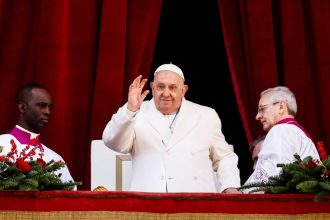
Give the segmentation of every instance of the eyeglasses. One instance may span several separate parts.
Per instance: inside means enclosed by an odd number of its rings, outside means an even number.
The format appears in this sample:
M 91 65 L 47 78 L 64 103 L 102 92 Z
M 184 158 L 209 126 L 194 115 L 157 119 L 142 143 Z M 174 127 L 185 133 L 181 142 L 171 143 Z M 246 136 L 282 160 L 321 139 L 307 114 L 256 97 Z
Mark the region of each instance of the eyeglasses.
M 277 104 L 280 102 L 276 102 L 272 103 L 259 106 L 258 109 L 258 113 L 264 113 L 264 111 L 268 106 Z

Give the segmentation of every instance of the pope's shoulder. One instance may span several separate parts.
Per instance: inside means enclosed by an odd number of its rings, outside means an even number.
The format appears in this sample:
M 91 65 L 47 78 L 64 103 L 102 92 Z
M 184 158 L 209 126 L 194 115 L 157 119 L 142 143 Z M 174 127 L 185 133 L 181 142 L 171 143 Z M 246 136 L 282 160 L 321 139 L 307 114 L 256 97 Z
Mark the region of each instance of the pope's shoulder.
M 200 104 L 187 100 L 185 100 L 184 103 L 186 105 L 189 107 L 192 107 L 197 109 L 201 111 L 214 111 L 214 109 L 205 105 Z

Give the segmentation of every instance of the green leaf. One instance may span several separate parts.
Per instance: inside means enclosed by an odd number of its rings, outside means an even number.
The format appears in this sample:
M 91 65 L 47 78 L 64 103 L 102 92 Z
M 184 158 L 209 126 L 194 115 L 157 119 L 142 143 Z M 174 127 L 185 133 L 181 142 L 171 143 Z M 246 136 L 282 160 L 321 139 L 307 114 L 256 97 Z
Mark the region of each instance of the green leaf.
M 312 171 L 305 167 L 303 167 L 298 164 L 291 163 L 293 164 L 289 164 L 287 165 L 290 171 L 288 171 L 292 174 L 293 174 L 292 172 L 298 171 L 306 174 L 309 175 L 313 172 Z
M 307 164 L 308 162 L 313 160 L 314 159 L 310 156 L 305 157 L 302 161 L 304 164 Z
M 290 172 L 293 174 L 293 179 L 297 180 L 295 181 L 299 181 L 301 182 L 307 180 L 317 180 L 314 177 L 302 172 L 298 171 L 294 171 Z
M 269 189 L 270 191 L 270 193 L 276 194 L 281 193 L 285 193 L 289 191 L 287 187 L 285 186 L 274 186 Z
M 309 181 L 304 181 L 298 184 L 297 184 L 296 188 L 301 192 L 312 193 L 317 192 L 317 190 L 319 187 L 319 182 L 315 180 L 307 180 Z
M 326 159 L 323 163 L 327 170 L 330 170 L 330 155 L 327 159 L 327 161 Z
M 28 179 L 23 179 L 21 182 L 24 184 L 28 184 L 32 186 L 33 187 L 38 187 L 39 184 L 37 180 L 30 178 Z
M 322 189 L 330 192 L 330 182 L 319 182 L 319 184 L 321 188 Z
M 1 181 L 0 184 L 0 188 L 5 189 L 10 189 L 14 187 L 18 186 L 19 182 L 11 180 L 7 180 L 5 181 Z
M 32 186 L 28 184 L 21 184 L 18 186 L 18 190 L 25 191 L 31 191 L 32 190 Z
M 297 154 L 294 154 L 294 158 L 299 162 L 301 161 L 301 157 Z

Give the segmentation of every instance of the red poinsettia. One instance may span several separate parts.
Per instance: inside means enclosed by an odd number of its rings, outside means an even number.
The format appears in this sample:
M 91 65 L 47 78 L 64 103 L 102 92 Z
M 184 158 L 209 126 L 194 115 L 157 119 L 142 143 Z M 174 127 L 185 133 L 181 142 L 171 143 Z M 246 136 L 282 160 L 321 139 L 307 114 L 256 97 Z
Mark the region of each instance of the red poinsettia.
M 41 164 L 41 166 L 43 169 L 46 165 L 46 163 L 43 159 L 39 158 L 38 157 L 37 162 L 40 166 Z
M 0 162 L 5 162 L 6 160 L 6 156 L 2 155 L 0 155 Z
M 306 165 L 308 169 L 312 170 L 313 169 L 318 165 L 312 160 L 311 160 L 309 161 L 308 161 L 307 165 Z
M 18 157 L 18 153 L 17 146 L 14 140 L 12 139 L 10 140 L 11 146 L 12 144 L 11 150 L 7 155 L 7 157 L 13 160 L 15 160 L 16 157 Z
M 33 158 L 36 154 L 36 150 L 39 150 L 39 154 L 38 154 L 41 159 L 43 158 L 44 154 L 44 149 L 40 143 L 39 142 L 39 136 L 38 136 L 35 138 L 31 139 L 29 143 L 22 149 L 19 155 L 19 157 L 21 157 L 25 160 L 27 158 L 31 160 L 33 160 Z M 13 146 L 13 143 L 12 144 Z
M 317 142 L 317 148 L 320 158 L 322 161 L 327 159 L 327 153 L 325 149 L 324 144 L 322 141 L 318 141 L 320 142 Z
M 17 168 L 21 171 L 25 173 L 29 172 L 31 169 L 31 167 L 29 163 L 23 160 L 25 159 L 22 158 L 17 158 L 16 163 L 15 163 Z
M 10 140 L 11 150 L 5 155 L 0 155 L 0 163 L 1 167 L 0 174 L 0 186 L 1 190 L 51 190 L 55 189 L 72 190 L 75 186 L 83 184 L 80 182 L 74 182 L 70 181 L 62 183 L 61 176 L 62 175 L 55 173 L 66 165 L 63 161 L 57 161 L 52 160 L 46 163 L 43 159 L 44 153 L 44 149 L 37 137 L 25 146 L 20 146 L 18 147 L 13 139 Z M 0 154 L 4 148 L 0 146 Z

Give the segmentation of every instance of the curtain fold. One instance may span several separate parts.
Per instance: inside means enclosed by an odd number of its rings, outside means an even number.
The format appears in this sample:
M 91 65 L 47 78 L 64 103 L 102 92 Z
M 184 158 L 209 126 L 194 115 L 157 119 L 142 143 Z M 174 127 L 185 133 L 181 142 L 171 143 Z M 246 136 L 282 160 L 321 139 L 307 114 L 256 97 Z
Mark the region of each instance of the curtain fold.
M 228 60 L 235 94 L 244 128 L 249 142 L 261 132 L 255 121 L 256 110 L 260 92 L 263 88 L 272 86 L 277 84 L 276 62 L 275 57 L 272 23 L 270 1 L 244 1 L 218 0 L 222 25 Z
M 247 137 L 249 141 L 257 137 L 261 130 L 261 126 L 255 120 L 256 110 L 260 92 L 267 88 L 282 85 L 289 87 L 296 95 L 298 106 L 297 120 L 309 131 L 315 142 L 322 139 L 328 146 L 330 131 L 325 127 L 329 119 L 330 99 L 325 97 L 327 86 L 330 82 L 330 57 L 327 52 L 330 48 L 330 2 L 326 0 L 295 0 L 289 1 L 281 0 L 277 1 L 267 0 L 218 0 L 222 25 L 233 84 L 237 101 Z
M 97 70 L 96 68 L 94 98 L 92 108 L 92 116 L 90 124 L 91 132 L 91 140 L 96 139 L 101 139 L 103 130 L 113 114 L 117 111 L 119 107 L 127 101 L 127 94 L 130 83 L 140 74 L 145 78 L 148 78 L 152 62 L 153 55 L 157 34 L 162 2 L 161 0 L 156 1 L 152 0 L 126 1 L 117 0 L 115 1 L 104 1 L 102 7 L 102 12 L 100 32 L 100 39 L 98 49 Z M 85 169 L 90 172 L 90 161 Z M 88 153 L 90 156 L 90 147 Z
M 41 134 L 43 143 L 60 154 L 66 161 L 75 180 L 83 180 L 85 189 L 89 189 L 90 155 L 91 139 L 100 139 L 104 127 L 111 116 L 126 100 L 128 84 L 138 73 L 148 77 L 157 33 L 162 1 L 143 0 L 123 1 L 116 0 L 80 1 L 52 0 L 48 1 L 38 0 L 33 1 L 1 0 L 0 5 L 0 84 L 2 104 L 0 122 L 0 133 L 7 133 L 15 124 L 17 119 L 15 97 L 20 86 L 28 82 L 36 82 L 41 83 L 48 87 L 53 97 L 54 106 L 53 117 L 49 124 Z

